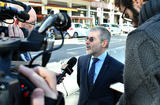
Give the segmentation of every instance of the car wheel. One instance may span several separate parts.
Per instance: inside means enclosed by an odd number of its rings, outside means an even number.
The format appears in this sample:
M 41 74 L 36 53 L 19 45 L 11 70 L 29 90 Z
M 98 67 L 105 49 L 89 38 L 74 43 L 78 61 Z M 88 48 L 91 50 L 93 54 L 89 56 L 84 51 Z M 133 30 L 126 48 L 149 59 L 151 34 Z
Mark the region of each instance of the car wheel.
M 66 32 L 65 39 L 70 39 L 71 38 L 68 32 L 67 34 Z
M 73 35 L 74 38 L 78 38 L 78 33 L 76 31 Z

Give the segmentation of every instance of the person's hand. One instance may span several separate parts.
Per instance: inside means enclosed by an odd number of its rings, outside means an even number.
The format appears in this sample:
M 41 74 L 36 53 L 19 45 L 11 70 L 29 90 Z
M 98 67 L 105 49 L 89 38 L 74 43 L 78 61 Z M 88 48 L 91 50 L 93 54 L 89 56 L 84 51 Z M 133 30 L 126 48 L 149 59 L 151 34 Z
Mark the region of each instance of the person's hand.
M 66 74 L 60 79 L 59 83 L 56 84 L 58 84 L 62 83 L 64 79 L 65 76 L 66 78 Z M 56 76 L 57 80 L 59 78 L 62 73 L 57 73 Z
M 8 29 L 9 37 L 17 37 L 24 38 L 24 36 L 23 32 L 19 27 L 18 25 L 12 24 L 13 25 L 8 25 Z
M 56 73 L 45 69 L 46 68 L 40 67 L 36 67 L 31 69 L 31 68 L 26 67 L 22 65 L 20 65 L 18 70 L 25 76 L 38 88 L 42 89 L 45 95 L 46 96 L 53 99 L 57 99 L 58 93 L 56 89 Z M 33 97 L 34 95 L 34 90 L 33 92 Z M 40 95 L 41 97 L 44 95 Z

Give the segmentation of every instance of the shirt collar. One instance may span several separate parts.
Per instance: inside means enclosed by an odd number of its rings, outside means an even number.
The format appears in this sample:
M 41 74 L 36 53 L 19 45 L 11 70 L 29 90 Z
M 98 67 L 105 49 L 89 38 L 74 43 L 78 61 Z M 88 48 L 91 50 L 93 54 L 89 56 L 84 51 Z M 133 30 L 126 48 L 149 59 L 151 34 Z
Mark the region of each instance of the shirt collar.
M 106 58 L 107 54 L 107 50 L 105 50 L 105 52 L 101 54 L 101 55 L 97 57 L 99 60 L 104 60 Z M 93 55 L 92 58 L 94 58 Z

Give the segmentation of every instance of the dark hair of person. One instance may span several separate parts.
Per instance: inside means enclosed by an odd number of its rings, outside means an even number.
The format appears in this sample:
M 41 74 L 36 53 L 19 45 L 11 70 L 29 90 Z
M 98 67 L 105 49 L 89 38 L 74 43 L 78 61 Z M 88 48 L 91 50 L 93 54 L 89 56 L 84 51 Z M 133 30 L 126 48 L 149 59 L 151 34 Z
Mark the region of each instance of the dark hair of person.
M 129 9 L 133 12 L 133 17 L 134 17 L 132 21 L 136 24 L 138 25 L 138 17 L 136 16 L 139 16 L 139 12 L 133 7 L 133 1 L 131 0 L 115 0 L 115 6 L 119 8 L 121 7 L 119 6 L 123 6 Z M 149 0 L 143 0 L 144 2 Z
M 128 8 L 133 7 L 133 1 L 131 0 L 115 0 L 115 5 L 116 7 L 120 7 L 120 5 L 124 6 Z M 148 0 L 142 0 L 145 2 L 146 1 L 150 1 Z
M 120 5 L 127 7 L 131 7 L 133 4 L 132 0 L 115 0 L 115 5 L 116 7 L 120 7 Z

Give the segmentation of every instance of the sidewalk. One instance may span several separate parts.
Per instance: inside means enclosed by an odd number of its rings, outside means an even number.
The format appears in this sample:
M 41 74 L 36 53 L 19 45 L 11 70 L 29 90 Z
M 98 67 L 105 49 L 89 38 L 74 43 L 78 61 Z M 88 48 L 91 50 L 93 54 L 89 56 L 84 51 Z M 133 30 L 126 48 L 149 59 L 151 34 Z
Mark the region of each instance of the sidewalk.
M 57 84 L 57 89 L 62 92 L 63 92 L 64 95 L 67 96 L 67 94 L 69 95 L 73 93 L 78 90 L 79 90 L 79 88 L 77 84 L 77 78 L 76 80 L 77 74 L 77 63 L 73 68 L 73 73 L 70 75 L 66 74 L 66 78 L 65 76 L 64 79 L 62 83 L 58 85 Z M 47 64 L 47 68 L 50 70 L 54 71 L 58 73 L 61 73 L 62 72 L 61 67 L 62 65 L 67 63 L 69 59 L 65 59 L 65 60 L 59 62 L 55 62 Z M 77 57 L 76 57 L 77 59 L 79 58 Z M 65 91 L 67 90 L 67 92 Z M 66 90 L 65 89 L 66 87 Z
M 61 84 L 57 85 L 57 90 L 61 91 L 64 95 L 65 101 L 65 105 L 77 105 L 79 94 L 79 88 L 77 84 L 77 78 L 76 80 L 77 74 L 77 63 L 73 68 L 74 71 L 73 72 L 71 75 L 66 74 L 66 76 Z M 55 62 L 47 64 L 47 68 L 50 70 L 52 70 L 58 73 L 61 73 L 62 72 L 60 68 L 61 68 L 62 64 L 63 64 L 67 63 L 68 59 L 66 59 L 64 60 L 59 62 Z M 78 58 L 77 56 L 76 58 Z

